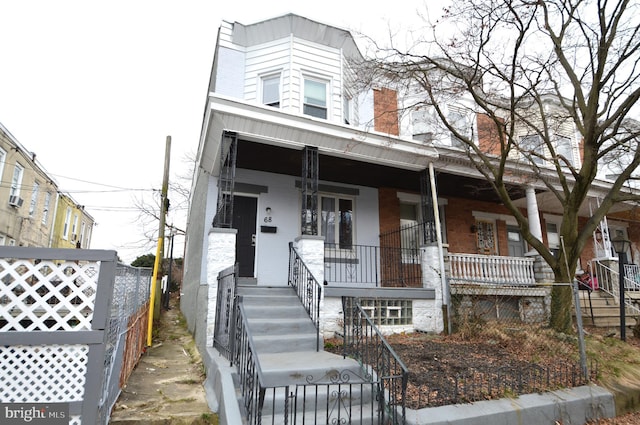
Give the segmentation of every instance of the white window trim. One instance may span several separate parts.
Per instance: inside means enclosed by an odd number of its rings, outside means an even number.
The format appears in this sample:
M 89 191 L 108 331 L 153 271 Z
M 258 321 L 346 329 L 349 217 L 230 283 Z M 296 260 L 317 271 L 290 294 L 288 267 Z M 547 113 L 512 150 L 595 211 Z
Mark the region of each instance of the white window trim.
M 332 115 L 331 105 L 332 101 L 332 81 L 331 77 L 318 74 L 311 73 L 303 71 L 301 76 L 300 93 L 301 93 L 300 100 L 300 111 L 304 116 L 313 118 L 318 119 L 324 119 L 310 115 L 304 113 L 304 108 L 305 104 L 304 100 L 305 94 L 305 80 L 314 81 L 320 83 L 325 84 L 326 95 L 326 103 L 325 107 L 327 111 L 325 120 L 329 120 Z
M 0 148 L 0 181 L 4 180 L 3 177 L 4 168 L 7 158 L 7 153 L 4 149 Z
M 336 222 L 334 233 L 336 247 L 331 249 L 338 251 L 352 251 L 354 246 L 357 245 L 356 226 L 356 196 L 337 193 L 325 192 L 318 192 L 318 207 L 317 211 L 318 223 L 318 231 L 321 236 L 322 232 L 322 197 L 332 198 L 336 200 L 336 208 L 339 208 L 339 199 L 351 200 L 352 204 L 352 239 L 351 243 L 352 247 L 351 249 L 340 248 L 339 233 L 339 227 Z
M 11 177 L 10 190 L 10 196 L 20 196 L 21 190 L 22 181 L 24 177 L 24 167 L 17 162 L 15 164 L 13 173 Z M 14 178 L 17 170 L 20 170 L 19 174 L 19 178 L 14 182 Z M 16 184 L 14 188 L 14 183 Z
M 258 100 L 259 104 L 277 109 L 282 108 L 282 102 L 283 96 L 282 89 L 283 83 L 282 74 L 282 70 L 273 70 L 258 76 L 258 88 L 259 86 L 258 95 Z M 278 102 L 279 106 L 277 107 L 264 103 L 264 81 L 277 77 L 279 79 L 278 86 Z
M 64 224 L 62 237 L 64 240 L 68 240 L 68 236 L 70 228 L 71 215 L 71 211 L 72 212 L 70 207 L 67 207 Z

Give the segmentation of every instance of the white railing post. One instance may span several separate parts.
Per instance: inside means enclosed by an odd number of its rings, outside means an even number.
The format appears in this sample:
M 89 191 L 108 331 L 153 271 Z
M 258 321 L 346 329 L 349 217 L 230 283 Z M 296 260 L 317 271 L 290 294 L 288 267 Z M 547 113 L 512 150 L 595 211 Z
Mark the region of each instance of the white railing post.
M 512 284 L 531 285 L 535 284 L 534 260 L 529 258 L 510 257 L 502 256 L 491 256 L 475 254 L 449 254 L 449 260 L 451 276 L 450 277 L 453 282 L 504 284 Z

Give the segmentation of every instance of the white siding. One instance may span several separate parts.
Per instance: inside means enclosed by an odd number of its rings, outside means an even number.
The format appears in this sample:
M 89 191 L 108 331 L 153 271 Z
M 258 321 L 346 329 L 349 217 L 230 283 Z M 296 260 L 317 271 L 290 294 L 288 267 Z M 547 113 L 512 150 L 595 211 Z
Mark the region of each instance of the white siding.
M 218 48 L 218 55 L 217 59 L 219 63 L 224 65 L 218 67 L 216 77 L 215 88 L 215 92 L 221 94 L 241 99 L 243 98 L 244 90 L 244 86 L 243 75 L 245 71 L 245 55 L 243 52 L 223 47 Z
M 244 99 L 247 101 L 260 103 L 259 90 L 260 76 L 275 72 L 279 72 L 283 73 L 283 81 L 287 81 L 289 64 L 290 48 L 290 43 L 288 38 L 256 46 L 251 47 L 247 50 L 246 59 L 245 77 L 244 84 Z M 281 85 L 281 107 L 286 108 L 284 100 L 289 96 Z

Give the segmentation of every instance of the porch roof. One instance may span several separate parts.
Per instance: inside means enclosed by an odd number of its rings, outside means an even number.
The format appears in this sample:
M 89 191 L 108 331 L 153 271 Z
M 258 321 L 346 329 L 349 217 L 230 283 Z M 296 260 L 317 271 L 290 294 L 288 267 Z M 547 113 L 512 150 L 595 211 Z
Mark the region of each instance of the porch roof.
M 429 162 L 439 157 L 436 150 L 419 142 L 402 139 L 372 131 L 368 131 L 307 116 L 288 113 L 279 109 L 249 103 L 216 94 L 210 92 L 208 105 L 205 115 L 205 131 L 201 137 L 198 155 L 200 167 L 216 176 L 219 172 L 219 149 L 223 131 L 235 132 L 244 140 L 299 150 L 306 146 L 316 146 L 321 154 L 351 159 L 359 161 L 417 171 L 425 169 Z

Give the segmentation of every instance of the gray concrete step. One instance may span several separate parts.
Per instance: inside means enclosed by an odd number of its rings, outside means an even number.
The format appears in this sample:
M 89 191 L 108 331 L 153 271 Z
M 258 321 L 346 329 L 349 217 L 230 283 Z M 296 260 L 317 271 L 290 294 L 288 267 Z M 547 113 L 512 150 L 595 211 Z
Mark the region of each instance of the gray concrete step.
M 254 334 L 253 339 L 254 347 L 258 353 L 284 353 L 312 351 L 316 349 L 317 345 L 317 336 L 314 330 L 314 333 L 290 334 L 279 334 L 275 335 L 269 334 Z
M 277 386 L 301 384 L 305 384 L 310 381 L 317 381 L 333 374 L 337 371 L 348 371 L 349 375 L 360 376 L 362 373 L 359 363 L 353 359 L 330 353 L 323 351 L 309 351 L 305 352 L 277 353 L 259 353 L 258 357 L 267 386 Z

